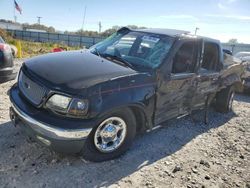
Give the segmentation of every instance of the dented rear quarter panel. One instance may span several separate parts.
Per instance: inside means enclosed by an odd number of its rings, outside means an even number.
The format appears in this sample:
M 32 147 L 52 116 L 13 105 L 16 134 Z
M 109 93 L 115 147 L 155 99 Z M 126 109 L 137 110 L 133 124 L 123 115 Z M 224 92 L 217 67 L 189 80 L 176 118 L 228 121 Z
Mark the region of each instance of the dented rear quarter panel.
M 225 54 L 224 57 L 224 61 L 223 68 L 220 72 L 220 83 L 219 87 L 222 88 L 224 88 L 230 85 L 236 85 L 234 86 L 241 85 L 244 72 L 245 72 L 245 68 L 242 62 L 236 58 L 235 58 L 232 56 Z

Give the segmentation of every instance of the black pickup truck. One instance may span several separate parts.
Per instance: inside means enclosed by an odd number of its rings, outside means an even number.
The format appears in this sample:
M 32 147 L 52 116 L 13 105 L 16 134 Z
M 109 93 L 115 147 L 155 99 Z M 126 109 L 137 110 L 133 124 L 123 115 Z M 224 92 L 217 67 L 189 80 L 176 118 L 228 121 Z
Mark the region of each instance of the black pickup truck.
M 154 29 L 132 30 L 128 28 L 122 28 L 106 39 L 87 50 L 54 53 L 32 58 L 23 63 L 19 75 L 18 82 L 10 89 L 10 98 L 11 104 L 10 117 L 15 125 L 19 124 L 28 136 L 53 149 L 60 152 L 66 152 L 81 153 L 87 160 L 96 161 L 108 160 L 119 156 L 127 150 L 138 132 L 152 129 L 170 119 L 190 114 L 194 110 L 206 108 L 213 101 L 218 111 L 227 112 L 231 110 L 235 89 L 241 85 L 241 75 L 243 71 L 241 64 L 232 62 L 230 58 L 225 58 L 219 41 L 207 38 L 192 35 L 185 31 L 162 29 Z

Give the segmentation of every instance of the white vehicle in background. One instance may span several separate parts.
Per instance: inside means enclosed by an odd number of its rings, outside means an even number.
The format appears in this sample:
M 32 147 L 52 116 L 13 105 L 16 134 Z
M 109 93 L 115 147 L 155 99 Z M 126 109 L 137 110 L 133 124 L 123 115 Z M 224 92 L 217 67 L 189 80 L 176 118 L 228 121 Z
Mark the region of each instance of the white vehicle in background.
M 235 57 L 240 59 L 244 62 L 245 70 L 244 74 L 242 78 L 243 78 L 243 82 L 244 90 L 245 91 L 249 93 L 250 93 L 250 52 L 237 52 L 239 53 L 235 54 Z
M 244 58 L 248 57 L 248 60 L 249 62 L 250 52 L 239 52 L 234 55 L 235 57 L 240 59 L 243 60 L 244 60 Z

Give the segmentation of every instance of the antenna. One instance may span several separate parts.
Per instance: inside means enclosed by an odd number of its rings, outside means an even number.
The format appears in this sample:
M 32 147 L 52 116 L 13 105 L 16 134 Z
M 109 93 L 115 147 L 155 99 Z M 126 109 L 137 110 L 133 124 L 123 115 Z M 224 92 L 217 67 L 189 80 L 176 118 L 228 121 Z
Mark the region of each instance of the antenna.
M 84 26 L 85 22 L 86 12 L 87 6 L 84 6 L 84 12 L 83 16 L 82 29 L 81 27 L 82 31 L 84 31 Z
M 43 17 L 37 16 L 38 20 L 38 21 L 39 26 L 41 22 L 41 18 Z
M 197 26 L 195 29 L 195 34 L 196 36 L 197 32 L 199 29 Z
M 99 33 L 101 33 L 102 25 L 100 20 L 98 26 L 99 24 Z

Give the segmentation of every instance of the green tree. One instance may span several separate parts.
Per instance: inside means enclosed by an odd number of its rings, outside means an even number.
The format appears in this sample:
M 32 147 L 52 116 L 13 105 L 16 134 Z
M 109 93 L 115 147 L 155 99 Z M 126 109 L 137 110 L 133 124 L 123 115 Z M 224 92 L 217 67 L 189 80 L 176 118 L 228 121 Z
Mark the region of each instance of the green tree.
M 228 43 L 234 44 L 238 43 L 238 40 L 234 38 L 230 39 L 229 39 Z
M 43 25 L 39 24 L 35 23 L 37 24 L 31 24 L 26 23 L 22 24 L 24 29 L 30 29 L 45 30 L 43 31 L 54 33 L 55 32 L 55 28 L 51 26 L 50 27 Z

